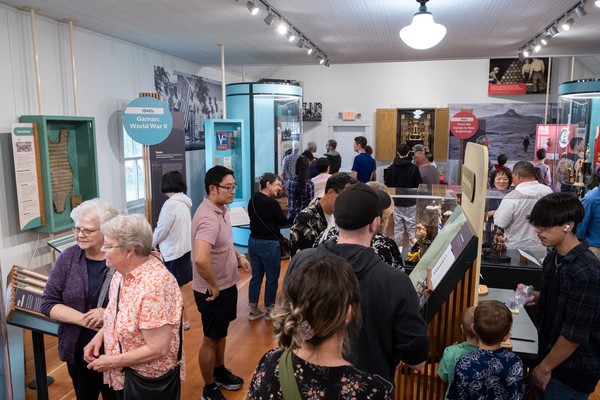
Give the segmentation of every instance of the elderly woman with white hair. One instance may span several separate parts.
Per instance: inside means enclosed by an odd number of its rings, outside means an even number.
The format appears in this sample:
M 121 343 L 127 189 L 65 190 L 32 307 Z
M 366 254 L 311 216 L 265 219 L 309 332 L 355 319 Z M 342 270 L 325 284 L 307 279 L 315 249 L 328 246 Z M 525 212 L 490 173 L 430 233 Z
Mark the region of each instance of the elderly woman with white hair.
M 97 399 L 101 392 L 103 399 L 115 399 L 114 390 L 103 384 L 102 374 L 89 370 L 83 359 L 83 348 L 103 325 L 104 310 L 108 302 L 107 290 L 113 273 L 106 266 L 105 254 L 101 249 L 105 239 L 100 229 L 100 225 L 117 216 L 117 212 L 111 204 L 99 199 L 91 199 L 84 202 L 72 210 L 70 215 L 75 224 L 73 230 L 77 244 L 64 250 L 59 256 L 50 273 L 42 299 L 41 309 L 44 314 L 59 321 L 58 342 L 59 359 L 66 362 L 69 374 L 72 380 L 77 399 Z
M 118 398 L 132 398 L 131 393 L 123 392 L 124 387 L 128 390 L 127 380 L 132 373 L 149 378 L 158 378 L 176 373 L 178 377 L 177 382 L 185 376 L 184 363 L 180 362 L 181 324 L 183 302 L 182 295 L 175 278 L 158 258 L 151 253 L 152 243 L 152 231 L 150 225 L 142 215 L 126 215 L 117 217 L 103 225 L 101 230 L 104 235 L 104 244 L 102 248 L 106 255 L 107 266 L 116 270 L 109 291 L 110 301 L 106 310 L 103 327 L 84 349 L 84 359 L 89 363 L 88 368 L 104 373 L 104 382 L 117 391 Z M 166 399 L 175 398 L 164 392 L 162 398 Z M 104 354 L 100 353 L 104 345 Z

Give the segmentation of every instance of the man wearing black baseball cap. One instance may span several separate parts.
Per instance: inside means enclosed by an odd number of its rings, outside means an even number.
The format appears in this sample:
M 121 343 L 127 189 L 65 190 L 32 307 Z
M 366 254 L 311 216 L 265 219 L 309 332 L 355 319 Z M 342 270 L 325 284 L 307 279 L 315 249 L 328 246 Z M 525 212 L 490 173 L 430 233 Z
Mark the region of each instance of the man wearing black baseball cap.
M 424 366 L 428 351 L 426 324 L 420 315 L 418 301 L 415 289 L 407 275 L 383 262 L 370 247 L 372 239 L 377 230 L 381 213 L 391 203 L 382 204 L 382 200 L 389 199 L 387 193 L 375 190 L 363 183 L 356 183 L 340 194 L 335 201 L 334 215 L 339 231 L 339 239 L 337 243 L 327 240 L 315 248 L 302 250 L 292 259 L 286 275 L 286 281 L 292 270 L 307 260 L 317 256 L 333 254 L 347 259 L 351 264 L 358 278 L 361 291 L 361 308 L 363 320 L 360 332 L 350 326 L 350 353 L 344 356 L 357 368 L 373 374 L 378 374 L 393 383 L 396 368 L 401 361 L 415 369 L 421 370 Z

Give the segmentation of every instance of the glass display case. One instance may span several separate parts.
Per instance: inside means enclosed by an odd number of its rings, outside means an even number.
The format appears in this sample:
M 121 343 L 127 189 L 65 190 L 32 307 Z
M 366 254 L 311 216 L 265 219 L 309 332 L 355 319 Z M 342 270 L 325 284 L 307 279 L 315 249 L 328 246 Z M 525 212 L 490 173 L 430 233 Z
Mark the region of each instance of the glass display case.
M 251 148 L 249 178 L 251 183 L 265 172 L 280 173 L 281 162 L 285 154 L 293 148 L 299 148 L 300 136 L 302 132 L 301 114 L 302 110 L 302 88 L 299 83 L 286 81 L 264 81 L 264 82 L 228 84 L 226 88 L 227 113 L 230 118 L 242 119 L 246 125 L 243 133 L 249 135 Z
M 207 170 L 216 165 L 221 165 L 232 170 L 236 178 L 237 189 L 231 207 L 246 206 L 251 196 L 252 186 L 249 172 L 250 168 L 250 156 L 249 139 L 247 135 L 244 135 L 244 121 L 231 119 L 229 120 L 212 120 L 210 119 L 205 121 L 206 161 L 206 168 Z
M 457 195 L 453 190 L 449 189 L 447 185 L 426 185 L 422 184 L 417 188 L 390 188 L 389 193 L 393 199 L 405 199 L 414 200 L 414 205 L 416 205 L 415 217 L 416 225 L 415 239 L 411 242 L 406 242 L 407 239 L 413 236 L 411 232 L 406 236 L 402 243 L 398 243 L 399 247 L 403 250 L 403 255 L 407 266 L 415 265 L 425 253 L 431 243 L 435 238 L 440 230 L 452 214 L 458 203 Z
M 556 146 L 564 149 L 566 154 L 570 153 L 574 154 L 571 158 L 564 156 L 554 161 L 554 168 L 553 181 L 556 186 L 555 190 L 567 191 L 563 186 L 569 191 L 578 192 L 580 196 L 583 194 L 585 185 L 589 180 L 594 170 L 600 163 L 600 80 L 580 80 L 563 83 L 559 85 L 559 117 L 558 122 L 559 126 L 574 127 L 570 129 L 561 129 L 556 140 Z M 573 138 L 581 138 L 580 143 L 574 151 L 571 147 Z
M 73 227 L 73 222 L 70 217 L 71 210 L 84 201 L 97 197 L 99 192 L 98 185 L 97 163 L 95 133 L 95 119 L 91 117 L 81 117 L 34 115 L 25 115 L 20 117 L 20 122 L 36 124 L 38 133 L 39 160 L 41 167 L 41 189 L 45 219 L 45 224 L 32 229 L 37 231 L 49 233 L 57 233 Z

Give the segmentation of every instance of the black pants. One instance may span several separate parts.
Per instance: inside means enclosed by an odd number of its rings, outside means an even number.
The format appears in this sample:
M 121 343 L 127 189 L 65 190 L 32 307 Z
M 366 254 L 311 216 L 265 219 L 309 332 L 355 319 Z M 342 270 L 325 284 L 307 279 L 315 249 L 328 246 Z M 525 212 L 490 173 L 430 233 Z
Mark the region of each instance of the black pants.
M 102 393 L 102 400 L 116 400 L 115 393 L 108 385 L 103 383 L 103 373 L 92 370 L 87 368 L 87 364 L 83 359 L 83 354 L 81 349 L 75 353 L 75 364 L 67 363 L 68 371 L 73 383 L 74 389 L 78 400 L 89 400 L 98 399 L 99 394 Z

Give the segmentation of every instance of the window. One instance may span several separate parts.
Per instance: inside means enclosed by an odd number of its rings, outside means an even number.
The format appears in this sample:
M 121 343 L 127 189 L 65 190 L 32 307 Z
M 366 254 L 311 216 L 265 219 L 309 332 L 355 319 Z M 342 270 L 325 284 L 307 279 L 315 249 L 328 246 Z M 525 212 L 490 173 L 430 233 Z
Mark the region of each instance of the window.
M 125 183 L 126 199 L 128 212 L 135 212 L 137 208 L 144 206 L 145 194 L 145 177 L 143 159 L 143 146 L 133 140 L 124 132 L 124 154 L 125 176 Z

